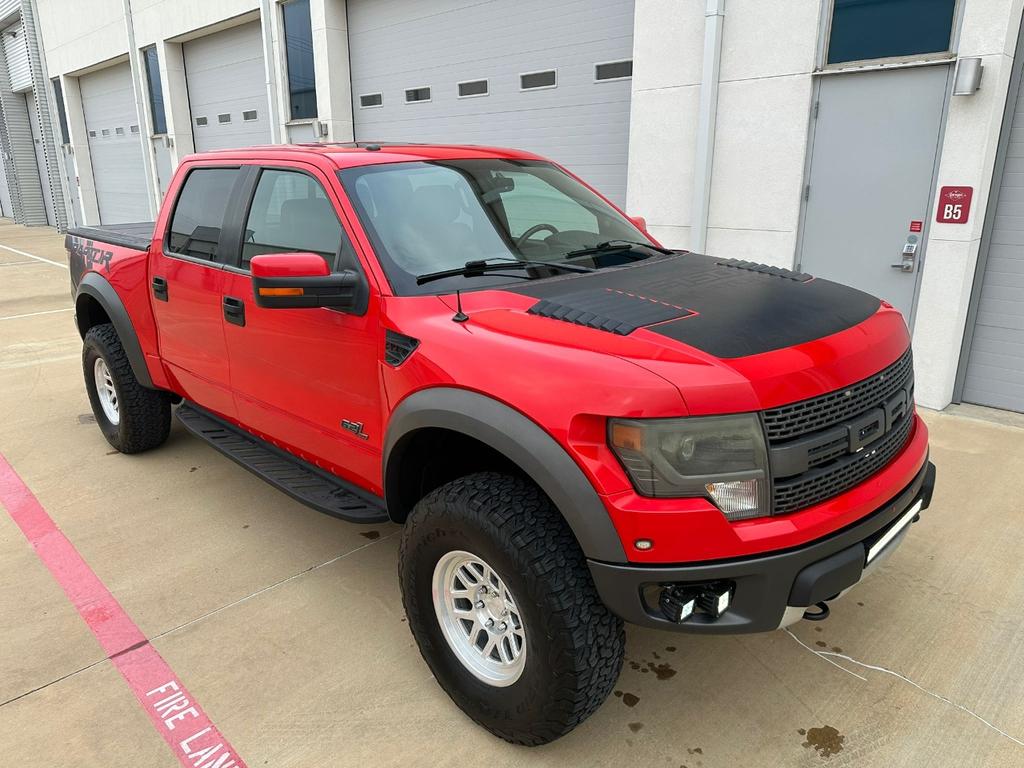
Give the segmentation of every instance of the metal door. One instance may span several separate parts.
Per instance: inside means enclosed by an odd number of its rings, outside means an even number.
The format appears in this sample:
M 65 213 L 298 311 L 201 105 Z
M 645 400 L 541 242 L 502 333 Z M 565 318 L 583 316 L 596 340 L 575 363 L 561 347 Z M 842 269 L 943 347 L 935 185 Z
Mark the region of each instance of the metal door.
M 893 304 L 906 316 L 909 325 L 922 258 L 945 100 L 950 72 L 948 64 L 895 70 L 827 75 L 820 78 L 802 237 L 798 261 L 801 270 L 864 290 Z
M 451 0 L 427 13 L 417 0 L 349 0 L 347 7 L 355 138 L 361 141 L 413 141 L 510 146 L 537 152 L 560 162 L 619 204 L 625 203 L 631 84 L 630 76 L 633 53 L 634 0 L 594 0 L 584 3 L 549 3 L 515 0 Z M 520 75 L 553 72 L 554 82 L 523 90 Z M 429 98 L 407 104 L 405 90 L 430 88 Z
M 55 216 L 54 203 L 48 175 L 42 136 L 39 124 L 34 94 L 30 92 L 24 94 L 31 128 L 31 132 L 39 179 L 44 202 L 47 224 L 55 227 Z
M 260 22 L 252 22 L 185 43 L 183 49 L 193 132 L 196 152 L 265 144 L 271 143 L 270 122 Z
M 144 168 L 145 161 L 139 120 L 137 115 L 129 63 L 123 63 L 80 77 L 80 85 L 94 179 L 101 223 L 106 224 L 147 221 L 152 219 L 149 203 L 150 195 Z

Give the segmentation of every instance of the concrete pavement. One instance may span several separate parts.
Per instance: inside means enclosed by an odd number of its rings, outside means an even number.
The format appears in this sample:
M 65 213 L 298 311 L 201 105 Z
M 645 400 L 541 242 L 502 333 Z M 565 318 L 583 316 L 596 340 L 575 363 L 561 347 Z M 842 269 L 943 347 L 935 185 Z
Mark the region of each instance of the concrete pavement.
M 443 695 L 420 658 L 404 620 L 396 576 L 397 527 L 348 525 L 300 506 L 175 427 L 165 447 L 133 458 L 112 452 L 92 421 L 80 365 L 66 270 L 33 257 L 64 264 L 63 237 L 45 228 L 25 229 L 0 219 L 0 450 L 84 558 L 250 766 L 461 765 L 644 766 L 1018 766 L 1024 764 L 1024 574 L 1020 533 L 1024 517 L 1024 429 L 956 414 L 926 413 L 939 478 L 932 507 L 881 570 L 836 605 L 829 620 L 761 636 L 699 638 L 628 628 L 627 662 L 617 692 L 587 723 L 552 746 L 530 750 L 506 745 L 475 726 Z M 21 766 L 173 766 L 179 764 L 64 594 L 8 515 L 0 510 L 0 751 Z

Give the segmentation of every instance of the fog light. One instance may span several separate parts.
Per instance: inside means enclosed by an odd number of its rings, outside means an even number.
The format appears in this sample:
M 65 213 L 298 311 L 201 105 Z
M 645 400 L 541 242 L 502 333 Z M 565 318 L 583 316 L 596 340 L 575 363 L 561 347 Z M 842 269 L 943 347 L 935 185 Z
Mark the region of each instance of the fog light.
M 759 502 L 760 496 L 760 481 L 756 479 L 747 480 L 707 483 L 705 487 L 714 502 L 729 520 L 740 520 L 755 517 L 761 515 Z
M 634 543 L 635 548 L 643 551 L 650 550 L 653 546 L 653 541 L 646 539 L 637 539 Z
M 681 588 L 677 586 L 665 588 L 659 598 L 659 606 L 664 615 L 671 621 L 678 623 L 684 622 L 693 614 L 696 607 L 697 595 L 694 591 Z
M 730 586 L 726 585 L 711 585 L 700 593 L 698 600 L 699 607 L 706 613 L 716 619 L 722 615 L 728 608 L 731 602 L 732 591 Z

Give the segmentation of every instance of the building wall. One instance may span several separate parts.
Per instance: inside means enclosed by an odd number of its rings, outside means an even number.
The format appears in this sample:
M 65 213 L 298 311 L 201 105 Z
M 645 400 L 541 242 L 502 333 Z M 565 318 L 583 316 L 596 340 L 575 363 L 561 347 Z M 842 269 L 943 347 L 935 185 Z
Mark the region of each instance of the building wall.
M 297 127 L 288 120 L 288 95 L 279 1 L 275 0 L 87 0 L 71 3 L 55 0 L 36 0 L 49 77 L 61 77 L 65 95 L 71 141 L 82 208 L 77 220 L 93 225 L 99 220 L 87 135 L 77 83 L 79 76 L 127 59 L 130 63 L 138 100 L 138 123 L 144 127 L 143 144 L 147 178 L 152 192 L 154 211 L 161 201 L 160 176 L 195 150 L 182 48 L 185 41 L 256 19 L 262 25 L 268 104 L 272 114 L 273 141 L 284 141 Z M 326 129 L 325 139 L 343 141 L 352 139 L 352 120 L 349 84 L 345 0 L 310 0 L 319 117 L 303 122 L 304 135 L 320 136 L 320 121 Z M 149 93 L 141 50 L 153 44 L 157 47 L 168 132 L 155 138 L 150 135 Z
M 727 0 L 725 14 L 707 246 L 707 252 L 789 267 L 795 264 L 809 142 L 810 112 L 827 0 L 794 0 L 785 4 L 742 0 Z M 1021 20 L 1022 0 L 962 0 L 958 53 L 960 57 L 981 56 L 985 68 L 982 88 L 972 96 L 952 97 L 945 127 L 937 185 L 970 185 L 976 189 L 969 225 L 932 224 L 926 246 L 921 285 L 913 321 L 918 403 L 940 409 L 951 401 L 1009 78 Z M 705 3 L 700 0 L 649 0 L 637 4 L 627 208 L 633 214 L 646 216 L 652 233 L 669 246 L 687 248 L 693 241 L 691 214 L 702 60 Z
M 914 343 L 917 372 L 916 398 L 922 404 L 940 409 L 951 402 L 971 295 L 1002 120 L 1022 17 L 1023 0 L 966 0 L 959 47 L 960 57 L 982 57 L 984 70 L 981 89 L 971 97 L 952 97 L 945 132 L 937 185 L 966 185 L 974 187 L 973 209 L 966 225 L 932 223 L 914 326 Z

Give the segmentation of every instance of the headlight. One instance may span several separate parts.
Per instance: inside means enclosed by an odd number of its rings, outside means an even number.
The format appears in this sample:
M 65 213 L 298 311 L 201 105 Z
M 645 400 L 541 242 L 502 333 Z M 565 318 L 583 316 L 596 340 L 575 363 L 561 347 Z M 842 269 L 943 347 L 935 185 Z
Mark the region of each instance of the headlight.
M 711 499 L 731 521 L 769 514 L 767 452 L 762 428 L 756 415 L 750 413 L 726 416 L 639 420 L 611 419 L 609 423 L 609 443 L 625 468 L 638 492 L 650 497 L 706 497 Z

